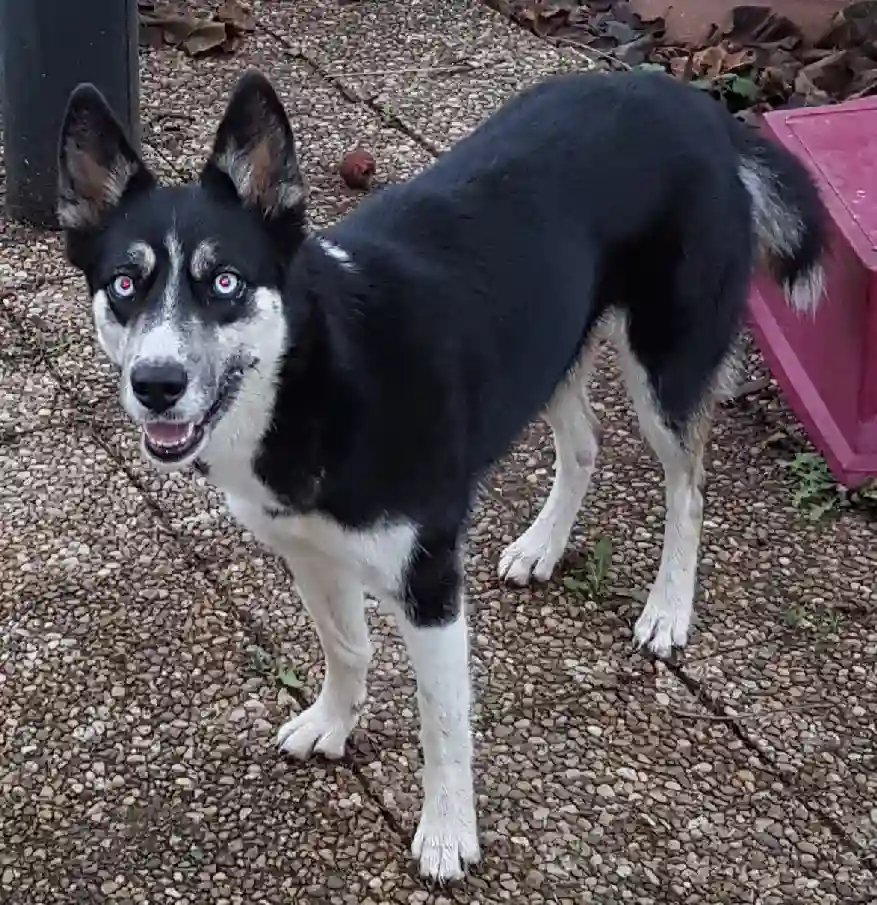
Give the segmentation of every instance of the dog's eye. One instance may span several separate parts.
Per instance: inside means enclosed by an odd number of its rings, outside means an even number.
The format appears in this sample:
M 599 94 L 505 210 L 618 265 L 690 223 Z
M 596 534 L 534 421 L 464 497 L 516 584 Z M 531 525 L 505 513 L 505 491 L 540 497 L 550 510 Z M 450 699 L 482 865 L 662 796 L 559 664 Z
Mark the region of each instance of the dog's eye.
M 239 295 L 243 289 L 243 281 L 238 275 L 230 271 L 224 271 L 217 274 L 214 278 L 212 288 L 215 295 L 221 298 L 233 298 Z
M 120 300 L 124 300 L 129 299 L 134 296 L 136 289 L 134 279 L 126 274 L 119 274 L 113 278 L 109 286 L 109 290 L 112 296 Z

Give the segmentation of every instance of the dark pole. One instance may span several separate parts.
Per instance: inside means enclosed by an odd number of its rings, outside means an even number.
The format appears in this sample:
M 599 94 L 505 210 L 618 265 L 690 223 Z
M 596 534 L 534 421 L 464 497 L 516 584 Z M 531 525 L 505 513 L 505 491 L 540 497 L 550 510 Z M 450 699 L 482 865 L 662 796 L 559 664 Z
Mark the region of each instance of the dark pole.
M 3 140 L 6 176 L 6 213 L 11 219 L 27 221 L 43 227 L 57 228 L 55 205 L 57 144 L 61 122 L 70 93 L 81 82 L 92 82 L 103 94 L 139 149 L 138 0 L 0 0 L 0 55 L 2 67 Z

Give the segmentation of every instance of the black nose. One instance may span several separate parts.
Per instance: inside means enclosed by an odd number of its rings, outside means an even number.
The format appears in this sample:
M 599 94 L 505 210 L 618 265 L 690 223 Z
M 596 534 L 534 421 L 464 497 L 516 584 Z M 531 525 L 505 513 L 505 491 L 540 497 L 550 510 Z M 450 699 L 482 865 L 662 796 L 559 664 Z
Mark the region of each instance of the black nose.
M 162 413 L 172 407 L 176 401 L 180 399 L 186 391 L 188 380 L 187 374 L 182 365 L 172 362 L 153 363 L 149 362 L 140 362 L 133 367 L 130 378 L 133 391 L 137 399 L 147 408 L 155 413 Z

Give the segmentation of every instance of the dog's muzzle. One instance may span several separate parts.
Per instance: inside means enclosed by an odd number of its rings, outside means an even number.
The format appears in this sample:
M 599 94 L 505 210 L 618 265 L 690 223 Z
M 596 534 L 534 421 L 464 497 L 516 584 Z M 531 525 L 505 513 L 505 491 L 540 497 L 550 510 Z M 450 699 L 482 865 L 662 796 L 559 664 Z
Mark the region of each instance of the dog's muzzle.
M 220 382 L 218 391 L 214 401 L 203 417 L 198 422 L 181 420 L 171 417 L 151 419 L 142 424 L 142 437 L 144 450 L 149 458 L 163 465 L 183 465 L 197 457 L 206 443 L 210 429 L 217 423 L 231 406 L 240 389 L 247 371 L 258 366 L 258 360 L 252 359 L 246 362 L 237 360 L 227 368 Z

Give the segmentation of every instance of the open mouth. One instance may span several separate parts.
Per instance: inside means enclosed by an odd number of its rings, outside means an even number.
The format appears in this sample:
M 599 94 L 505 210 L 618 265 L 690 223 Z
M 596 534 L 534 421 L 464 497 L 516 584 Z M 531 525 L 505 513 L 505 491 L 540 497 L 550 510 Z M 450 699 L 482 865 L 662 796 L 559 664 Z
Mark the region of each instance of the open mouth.
M 205 436 L 205 423 L 157 421 L 143 424 L 143 440 L 148 453 L 154 458 L 166 463 L 173 463 L 185 460 L 199 447 Z
M 220 389 L 214 402 L 199 422 L 172 420 L 154 420 L 142 424 L 143 445 L 151 458 L 161 463 L 171 465 L 184 463 L 194 457 L 204 445 L 208 431 L 225 413 L 231 405 L 240 388 L 246 371 L 257 366 L 256 360 L 245 363 L 238 363 L 229 368 L 220 384 Z

